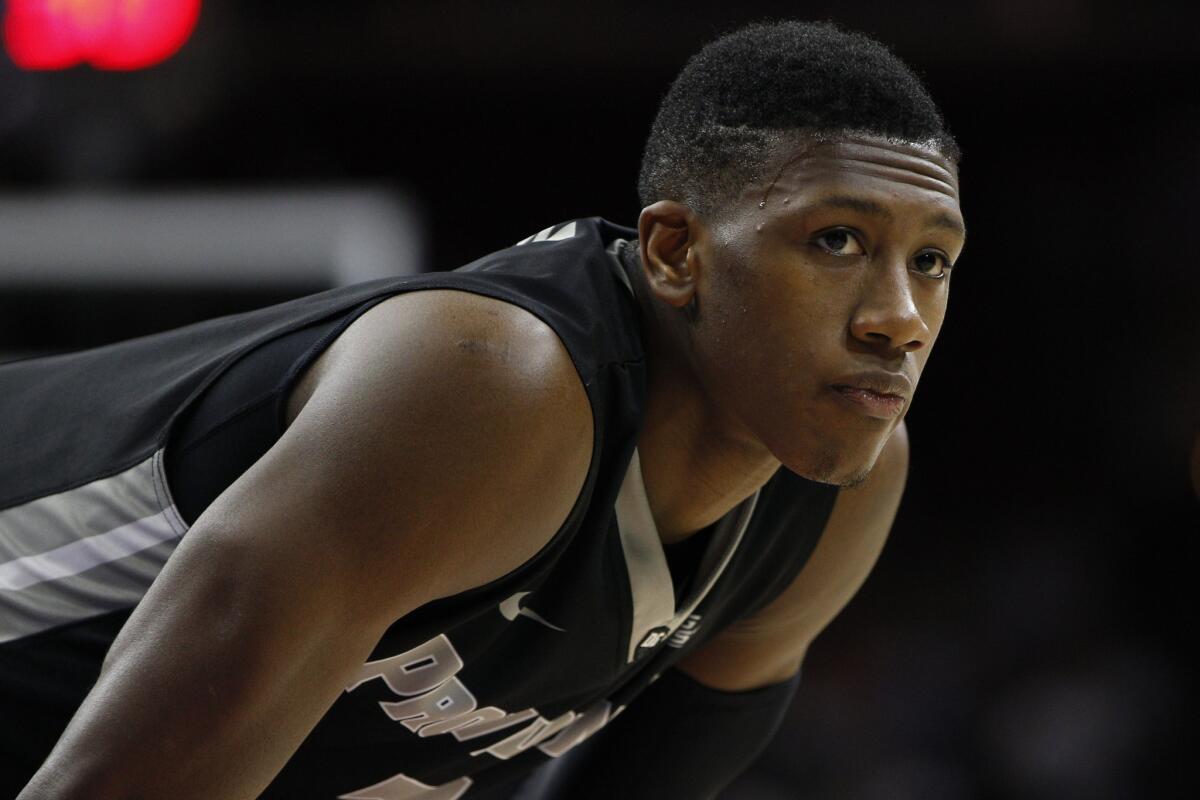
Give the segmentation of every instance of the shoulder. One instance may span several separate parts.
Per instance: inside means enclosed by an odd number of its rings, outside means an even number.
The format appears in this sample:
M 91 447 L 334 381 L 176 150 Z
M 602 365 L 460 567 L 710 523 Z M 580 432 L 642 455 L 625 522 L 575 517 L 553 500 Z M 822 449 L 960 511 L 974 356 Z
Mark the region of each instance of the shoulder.
M 363 314 L 326 350 L 304 377 L 291 399 L 289 418 L 294 418 L 321 382 L 356 382 L 360 390 L 373 381 L 384 381 L 428 371 L 440 373 L 442 384 L 465 378 L 503 383 L 510 390 L 528 389 L 531 381 L 544 385 L 550 397 L 560 392 L 570 393 L 578 381 L 570 355 L 551 327 L 523 308 L 495 298 L 451 289 L 431 289 L 403 293 L 386 299 Z
M 593 440 L 591 408 L 571 358 L 551 328 L 530 313 L 505 302 L 458 291 L 428 290 L 390 297 L 362 315 L 337 338 L 300 381 L 289 402 L 289 426 L 280 440 L 245 477 L 252 483 L 241 495 L 270 496 L 309 532 L 288 535 L 318 539 L 337 533 L 337 566 L 345 582 L 362 588 L 363 599 L 392 619 L 425 602 L 482 585 L 522 565 L 549 541 L 571 510 L 587 477 Z M 254 505 L 225 503 L 244 519 L 239 527 L 271 527 L 260 500 Z
M 908 469 L 909 443 L 907 429 L 902 422 L 883 449 L 868 479 L 857 487 L 840 489 L 817 546 L 805 566 L 782 594 L 751 617 L 735 622 L 685 659 L 681 666 L 695 678 L 713 687 L 734 690 L 754 688 L 788 678 L 798 669 L 811 642 L 835 618 L 863 584 L 882 551 L 903 494 Z

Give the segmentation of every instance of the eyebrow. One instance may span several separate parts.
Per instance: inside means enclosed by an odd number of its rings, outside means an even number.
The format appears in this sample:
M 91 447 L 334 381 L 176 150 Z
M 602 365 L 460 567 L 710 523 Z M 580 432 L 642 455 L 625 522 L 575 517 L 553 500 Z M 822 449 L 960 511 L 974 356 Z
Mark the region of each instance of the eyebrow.
M 812 204 L 815 207 L 821 207 L 847 209 L 889 220 L 894 218 L 894 213 L 887 207 L 875 201 L 851 195 L 830 195 L 819 199 Z M 945 212 L 938 212 L 927 218 L 927 224 L 936 227 L 947 229 L 965 238 L 967 233 L 961 221 Z

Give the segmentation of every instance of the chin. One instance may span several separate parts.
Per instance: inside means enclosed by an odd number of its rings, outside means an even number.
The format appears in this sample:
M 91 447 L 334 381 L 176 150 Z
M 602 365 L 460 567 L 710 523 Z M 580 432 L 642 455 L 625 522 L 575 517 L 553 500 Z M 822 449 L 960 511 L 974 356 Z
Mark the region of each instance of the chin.
M 821 446 L 807 448 L 799 457 L 780 460 L 793 472 L 809 480 L 845 488 L 852 488 L 866 481 L 875 465 L 884 443 L 871 443 L 870 448 L 858 447 L 833 446 L 826 442 Z
M 802 477 L 810 480 L 849 489 L 860 485 L 866 481 L 874 465 L 853 470 L 839 470 L 831 468 L 820 468 L 802 471 L 795 469 L 791 469 Z

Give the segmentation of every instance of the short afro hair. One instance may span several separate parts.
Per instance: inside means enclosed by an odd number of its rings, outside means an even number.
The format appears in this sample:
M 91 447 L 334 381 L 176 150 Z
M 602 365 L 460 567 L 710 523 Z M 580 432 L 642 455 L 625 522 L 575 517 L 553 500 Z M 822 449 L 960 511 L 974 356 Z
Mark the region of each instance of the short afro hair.
M 822 138 L 853 132 L 932 146 L 955 163 L 960 159 L 959 149 L 944 125 L 942 116 L 918 77 L 884 45 L 864 35 L 843 30 L 831 23 L 784 22 L 750 24 L 710 43 L 690 59 L 663 99 L 646 144 L 637 187 L 643 206 L 665 198 L 684 202 L 703 217 L 718 209 L 756 178 L 776 145 L 790 133 Z

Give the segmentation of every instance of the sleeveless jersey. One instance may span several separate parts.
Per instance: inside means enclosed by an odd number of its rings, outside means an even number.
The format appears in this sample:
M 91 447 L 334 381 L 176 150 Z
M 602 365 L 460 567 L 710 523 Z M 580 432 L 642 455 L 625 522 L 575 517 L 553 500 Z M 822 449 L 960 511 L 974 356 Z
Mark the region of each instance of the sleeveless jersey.
M 764 606 L 787 586 L 807 561 L 829 516 L 837 489 L 799 478 L 785 469 L 706 532 L 681 590 L 677 591 L 647 501 L 635 445 L 645 403 L 645 359 L 635 304 L 615 246 L 637 233 L 594 217 L 560 224 L 454 272 L 374 281 L 97 349 L 0 365 L 0 762 L 1 793 L 19 788 L 45 757 L 93 682 L 112 640 L 206 503 L 231 483 L 283 433 L 286 398 L 299 376 L 347 326 L 375 304 L 398 293 L 431 289 L 464 290 L 512 303 L 539 317 L 558 334 L 579 373 L 593 413 L 595 444 L 585 483 L 569 517 L 542 550 L 516 570 L 475 590 L 427 604 L 396 622 L 262 797 L 276 798 L 473 798 L 505 784 L 594 735 L 671 665 L 731 622 Z

